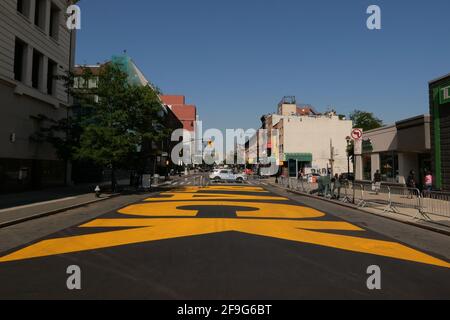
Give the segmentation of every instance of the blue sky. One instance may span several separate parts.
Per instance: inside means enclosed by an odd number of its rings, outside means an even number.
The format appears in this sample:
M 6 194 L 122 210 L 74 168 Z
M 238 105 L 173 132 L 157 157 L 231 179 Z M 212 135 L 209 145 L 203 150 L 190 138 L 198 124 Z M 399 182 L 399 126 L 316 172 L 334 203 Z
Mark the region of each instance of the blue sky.
M 373 112 L 387 123 L 428 112 L 428 81 L 450 72 L 450 0 L 413 1 L 403 0 L 329 0 L 317 1 L 295 0 L 134 0 L 125 2 L 116 0 L 83 0 L 79 3 L 82 10 L 82 30 L 78 33 L 77 52 L 77 63 L 84 64 L 102 62 L 126 50 L 147 77 L 167 94 L 184 94 L 189 103 L 197 104 L 205 128 L 259 128 L 261 115 L 273 112 L 284 95 L 296 95 L 298 102 L 313 104 L 321 112 L 331 106 L 340 113 L 347 114 L 356 108 Z M 366 8 L 372 4 L 380 5 L 382 12 L 382 31 L 371 31 L 366 28 Z

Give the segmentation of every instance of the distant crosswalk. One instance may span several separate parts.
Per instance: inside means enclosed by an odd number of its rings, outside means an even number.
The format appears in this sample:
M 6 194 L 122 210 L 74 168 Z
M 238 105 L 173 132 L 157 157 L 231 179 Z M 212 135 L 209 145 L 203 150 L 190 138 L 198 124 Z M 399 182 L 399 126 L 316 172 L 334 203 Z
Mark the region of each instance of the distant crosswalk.
M 221 184 L 243 185 L 264 186 L 268 186 L 268 183 L 264 181 L 258 180 L 250 180 L 242 182 L 217 182 L 211 181 L 210 183 L 207 179 L 205 182 L 210 185 Z M 173 181 L 168 185 L 173 186 L 193 186 L 198 185 L 199 181 L 198 177 L 190 177 L 182 179 L 181 179 L 174 181 Z

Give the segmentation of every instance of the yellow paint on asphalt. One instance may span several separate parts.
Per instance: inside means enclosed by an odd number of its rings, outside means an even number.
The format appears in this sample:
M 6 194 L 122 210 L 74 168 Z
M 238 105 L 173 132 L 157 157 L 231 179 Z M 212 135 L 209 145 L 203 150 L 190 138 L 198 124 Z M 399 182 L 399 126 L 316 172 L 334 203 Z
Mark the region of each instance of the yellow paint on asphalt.
M 119 213 L 131 215 L 154 217 L 196 217 L 201 207 L 210 207 L 218 209 L 225 207 L 242 207 L 252 211 L 235 210 L 238 217 L 269 218 L 298 219 L 323 217 L 326 214 L 311 208 L 295 205 L 271 203 L 257 202 L 218 201 L 178 201 L 176 202 L 155 202 L 132 205 L 120 210 Z M 197 209 L 190 209 L 194 207 Z
M 322 246 L 355 252 L 377 255 L 450 268 L 450 264 L 446 262 L 400 244 L 399 243 L 319 232 L 311 230 L 333 230 L 362 231 L 362 229 L 345 222 L 270 220 L 221 219 L 194 219 L 175 220 L 171 219 L 99 219 L 81 226 L 85 228 L 90 227 L 142 227 L 140 228 L 116 231 L 46 240 L 32 246 L 23 249 L 0 259 L 0 262 L 12 261 L 113 247 L 131 244 L 162 240 L 232 231 Z
M 187 193 L 202 191 L 215 191 L 236 192 L 240 192 L 261 193 L 269 193 L 268 191 L 260 187 L 248 186 L 224 186 L 216 185 L 218 186 L 196 187 L 193 186 L 189 187 L 181 187 L 173 190 L 176 192 L 189 192 Z
M 196 193 L 194 192 L 190 193 L 186 192 L 182 193 L 172 192 L 166 192 L 160 194 L 165 197 L 154 197 L 146 199 L 145 201 L 153 202 L 162 201 L 169 201 L 192 200 L 236 200 L 236 194 L 225 194 L 203 193 Z M 247 195 L 239 195 L 238 200 L 247 200 L 270 201 L 287 201 L 288 199 L 284 197 L 274 196 L 269 196 Z
M 233 231 L 255 235 L 338 249 L 352 252 L 376 255 L 402 260 L 450 268 L 450 263 L 395 242 L 364 238 L 353 235 L 343 235 L 328 233 L 332 231 L 347 231 L 364 233 L 363 229 L 346 222 L 314 220 L 297 220 L 301 219 L 313 219 L 326 216 L 322 212 L 306 207 L 281 203 L 251 202 L 241 194 L 234 194 L 231 201 L 218 200 L 212 201 L 199 201 L 192 196 L 192 188 L 188 188 L 191 192 L 183 195 L 175 193 L 174 198 L 183 199 L 179 201 L 169 201 L 149 202 L 128 206 L 118 212 L 127 215 L 143 216 L 148 218 L 110 219 L 98 219 L 80 226 L 80 228 L 112 228 L 119 227 L 132 229 L 103 232 L 44 240 L 0 258 L 0 262 L 6 262 L 115 247 L 147 242 Z M 252 211 L 247 211 L 240 209 L 235 212 L 238 218 L 195 218 L 202 207 L 210 207 L 208 212 L 213 216 L 214 208 L 222 208 L 226 206 L 244 208 Z

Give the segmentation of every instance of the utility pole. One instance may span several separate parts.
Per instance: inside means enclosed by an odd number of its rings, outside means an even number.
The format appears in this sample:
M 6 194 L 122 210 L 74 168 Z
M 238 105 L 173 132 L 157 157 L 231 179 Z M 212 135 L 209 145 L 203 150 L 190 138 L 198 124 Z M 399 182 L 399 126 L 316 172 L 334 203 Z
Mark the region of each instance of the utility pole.
M 331 172 L 331 176 L 334 176 L 334 170 L 335 154 L 335 150 L 333 146 L 332 139 L 330 139 L 330 158 Z

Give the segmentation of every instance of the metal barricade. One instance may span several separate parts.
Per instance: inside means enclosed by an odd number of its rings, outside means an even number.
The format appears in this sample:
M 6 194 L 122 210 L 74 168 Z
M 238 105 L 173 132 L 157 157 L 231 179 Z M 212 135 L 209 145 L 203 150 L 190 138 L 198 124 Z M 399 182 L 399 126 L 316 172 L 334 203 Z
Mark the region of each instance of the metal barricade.
M 419 190 L 415 188 L 397 187 L 389 187 L 389 198 L 388 209 L 385 211 L 391 211 L 397 213 L 399 212 L 398 207 L 404 208 L 415 209 L 421 211 L 421 194 Z
M 345 181 L 341 183 L 341 195 L 340 200 L 345 203 L 352 203 L 353 201 L 353 184 L 349 181 Z
M 368 204 L 367 203 L 365 199 L 365 192 L 364 185 L 360 184 L 354 184 L 353 187 L 353 202 L 359 207 L 364 207 Z
M 198 176 L 194 176 L 193 178 L 193 182 L 194 186 L 203 187 L 205 187 L 207 182 L 206 179 L 206 177 L 202 175 Z
M 289 181 L 286 177 L 282 176 L 281 175 L 278 179 L 278 183 L 282 186 L 286 188 L 288 188 Z
M 377 207 L 378 206 L 384 206 L 384 211 L 388 211 L 390 208 L 390 187 L 379 183 L 374 183 L 372 184 L 368 184 L 364 185 L 364 201 L 367 206 Z
M 450 194 L 448 193 L 438 192 L 434 191 L 430 192 L 425 190 L 422 194 L 421 210 L 423 214 L 431 214 L 448 218 L 450 217 Z
M 288 181 L 288 188 L 292 190 L 296 190 L 297 192 L 298 188 L 298 179 L 296 178 L 290 177 Z

